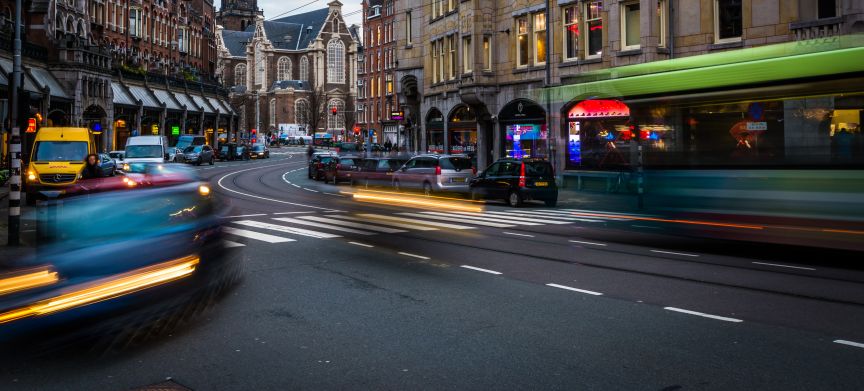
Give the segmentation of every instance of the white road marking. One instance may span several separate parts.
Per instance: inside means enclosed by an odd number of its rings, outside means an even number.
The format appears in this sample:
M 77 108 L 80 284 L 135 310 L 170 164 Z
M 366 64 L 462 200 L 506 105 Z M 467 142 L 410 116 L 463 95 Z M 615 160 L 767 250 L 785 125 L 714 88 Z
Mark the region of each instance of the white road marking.
M 281 212 L 273 213 L 274 215 L 278 215 L 297 214 L 314 213 L 316 212 L 310 211 L 296 211 L 294 212 Z
M 548 286 L 567 290 L 598 296 L 603 295 L 603 293 L 587 290 L 557 284 L 551 283 L 547 284 L 546 285 Z
M 507 217 L 496 215 L 489 215 L 480 213 L 468 212 L 452 212 L 452 213 L 470 218 L 481 219 L 493 221 L 499 221 L 512 224 L 523 225 L 561 224 L 570 224 L 569 222 L 535 219 L 512 216 Z
M 560 220 L 569 221 L 598 222 L 602 222 L 604 220 L 572 217 L 561 215 L 533 212 L 507 212 L 487 211 L 483 213 L 490 215 L 513 216 L 536 218 L 543 218 L 552 219 L 552 221 L 556 221 Z
M 298 206 L 316 209 L 327 210 L 327 208 L 296 203 L 259 196 L 242 192 L 228 188 L 222 184 L 222 181 L 229 176 L 243 172 L 258 169 L 271 167 L 288 164 L 293 164 L 291 163 L 282 163 L 278 164 L 265 166 L 258 166 L 228 173 L 223 176 L 217 181 L 217 185 L 223 189 L 223 190 L 249 197 L 274 202 Z
M 413 254 L 405 252 L 398 252 L 398 254 L 410 257 L 427 260 L 432 258 L 424 256 Z
M 461 265 L 460 267 L 469 269 L 497 275 L 501 275 L 503 273 L 492 270 L 476 267 L 467 265 Z
M 319 192 L 318 190 L 314 190 L 309 188 L 303 188 L 303 190 L 304 190 L 317 193 Z
M 531 237 L 531 238 L 535 237 L 534 235 L 524 234 L 509 232 L 504 231 L 501 233 L 509 235 L 527 237 Z
M 368 224 L 358 223 L 331 218 L 316 216 L 301 216 L 300 219 L 318 221 L 332 224 L 336 225 L 340 225 L 349 227 L 366 229 L 372 231 L 387 233 L 400 233 L 408 231 L 392 228 L 382 227 Z
M 593 242 L 581 241 L 573 240 L 569 240 L 569 242 L 583 244 L 599 246 L 607 246 L 607 244 Z
M 567 212 L 588 213 L 592 213 L 608 215 L 622 215 L 623 217 L 632 216 L 639 216 L 650 217 L 650 215 L 630 213 L 614 212 L 605 211 L 591 210 L 575 209 L 570 208 L 566 209 L 561 209 L 560 212 Z M 554 210 L 547 210 L 551 212 Z
M 658 253 L 666 254 L 683 256 L 694 257 L 698 257 L 701 255 L 696 254 L 692 254 L 684 253 L 674 252 L 659 250 L 650 250 L 651 252 Z
M 248 214 L 247 215 L 243 215 L 227 216 L 222 217 L 224 218 L 234 218 L 247 217 L 264 216 L 267 214 Z
M 323 194 L 327 195 L 340 197 L 344 197 L 343 195 L 335 193 L 324 192 Z
M 757 264 L 762 265 L 779 267 L 797 269 L 805 270 L 809 270 L 811 271 L 816 270 L 815 268 L 803 267 L 787 265 L 778 264 L 761 262 L 755 262 L 754 260 L 753 264 Z
M 463 230 L 464 229 L 475 229 L 475 227 L 460 225 L 437 222 L 428 221 L 413 219 L 392 216 L 377 214 L 358 214 L 358 216 L 372 218 L 380 220 L 390 220 L 400 222 L 419 224 L 438 227 L 443 228 L 447 228 Z
M 836 340 L 832 342 L 836 343 L 851 346 L 860 348 L 864 348 L 864 343 L 860 343 L 851 341 L 843 340 Z
M 672 307 L 664 307 L 665 310 L 667 310 L 693 315 L 714 319 L 719 320 L 730 322 L 743 322 L 743 320 L 732 318 L 714 315 L 683 309 Z
M 331 234 L 327 233 L 309 230 L 291 227 L 261 222 L 249 220 L 242 220 L 238 221 L 234 221 L 231 223 L 253 227 L 301 235 L 324 239 L 340 237 L 340 235 Z
M 296 224 L 305 225 L 328 229 L 338 231 L 353 233 L 363 235 L 374 235 L 375 233 L 348 228 L 325 224 L 323 223 L 284 217 L 279 218 L 273 218 L 276 220 Z
M 291 185 L 297 188 L 301 188 L 301 186 L 292 183 Z
M 224 245 L 228 248 L 241 247 L 245 246 L 245 244 L 240 243 L 227 240 L 223 240 Z
M 420 231 L 435 231 L 439 229 L 437 228 L 412 224 L 406 224 L 397 222 L 385 221 L 370 221 L 376 224 L 389 226 L 401 228 L 412 229 Z M 370 222 L 369 219 L 363 219 L 355 217 L 343 215 L 327 215 L 327 217 L 363 222 Z
M 270 243 L 276 243 L 291 242 L 295 241 L 294 239 L 286 238 L 278 236 L 261 233 L 253 231 L 246 230 L 229 227 L 223 227 L 223 231 L 229 234 L 248 238 L 258 240 L 264 241 Z
M 492 227 L 503 228 L 514 227 L 514 225 L 480 220 L 476 220 L 450 216 L 440 216 L 426 213 L 434 213 L 436 212 L 413 213 L 404 212 L 397 214 L 408 216 L 421 218 L 463 223 L 468 223 Z
M 374 247 L 375 246 L 367 244 L 356 242 L 351 241 L 347 243 L 359 246 L 370 248 Z

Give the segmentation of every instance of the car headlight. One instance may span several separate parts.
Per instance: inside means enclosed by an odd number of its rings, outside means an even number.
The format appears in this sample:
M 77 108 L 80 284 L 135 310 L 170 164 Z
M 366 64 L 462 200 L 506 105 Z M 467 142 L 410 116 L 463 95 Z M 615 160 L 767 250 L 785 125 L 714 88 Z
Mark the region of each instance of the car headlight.
M 28 177 L 27 177 L 29 181 L 35 181 L 37 177 L 36 178 L 36 174 L 33 170 L 29 170 L 28 173 Z
M 198 190 L 200 195 L 204 196 L 208 196 L 209 195 L 211 191 L 208 185 L 203 185 L 203 184 L 199 186 Z
M 130 168 L 129 164 L 124 164 L 123 166 L 123 170 L 126 171 L 130 170 Z

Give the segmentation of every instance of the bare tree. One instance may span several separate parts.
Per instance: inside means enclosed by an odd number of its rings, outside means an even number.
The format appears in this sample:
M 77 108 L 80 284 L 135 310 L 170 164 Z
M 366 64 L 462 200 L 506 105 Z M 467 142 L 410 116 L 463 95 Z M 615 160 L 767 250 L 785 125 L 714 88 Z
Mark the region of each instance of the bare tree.
M 307 123 L 302 125 L 307 125 L 307 133 L 313 135 L 316 131 L 322 120 L 326 119 L 327 111 L 327 96 L 321 87 L 313 91 L 305 98 L 309 104 L 306 107 L 305 119 Z

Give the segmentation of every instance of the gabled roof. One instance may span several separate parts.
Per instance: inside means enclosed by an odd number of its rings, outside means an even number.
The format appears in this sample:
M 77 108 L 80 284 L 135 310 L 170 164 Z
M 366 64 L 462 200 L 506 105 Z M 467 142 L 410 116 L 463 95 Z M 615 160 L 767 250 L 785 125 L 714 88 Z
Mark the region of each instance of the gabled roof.
M 316 38 L 323 25 L 326 21 L 329 14 L 329 8 L 324 8 L 313 11 L 288 16 L 264 23 L 265 30 L 267 37 L 273 44 L 275 48 L 297 50 L 304 49 L 308 46 L 310 42 Z M 292 32 L 290 39 L 286 39 L 284 32 Z M 254 31 L 254 26 L 249 26 L 246 31 Z
M 254 28 L 253 31 L 244 31 L 222 30 L 222 35 L 223 41 L 231 56 L 238 57 L 246 57 L 246 46 L 253 36 Z

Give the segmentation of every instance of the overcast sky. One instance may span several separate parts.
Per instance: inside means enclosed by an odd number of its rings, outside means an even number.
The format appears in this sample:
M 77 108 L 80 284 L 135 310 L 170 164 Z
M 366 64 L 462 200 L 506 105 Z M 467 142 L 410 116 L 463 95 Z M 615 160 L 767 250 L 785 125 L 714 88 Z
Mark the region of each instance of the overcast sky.
M 258 6 L 264 10 L 264 15 L 265 19 L 269 19 L 275 16 L 302 6 L 302 8 L 297 9 L 284 16 L 307 12 L 322 8 L 327 8 L 327 3 L 331 0 L 319 0 L 305 6 L 303 5 L 313 0 L 258 0 Z M 360 0 L 339 0 L 344 3 L 342 11 L 344 15 L 362 9 Z M 359 12 L 345 17 L 347 25 L 355 24 L 361 25 L 362 17 L 362 13 Z M 217 10 L 220 8 L 221 0 L 215 0 L 215 5 Z

